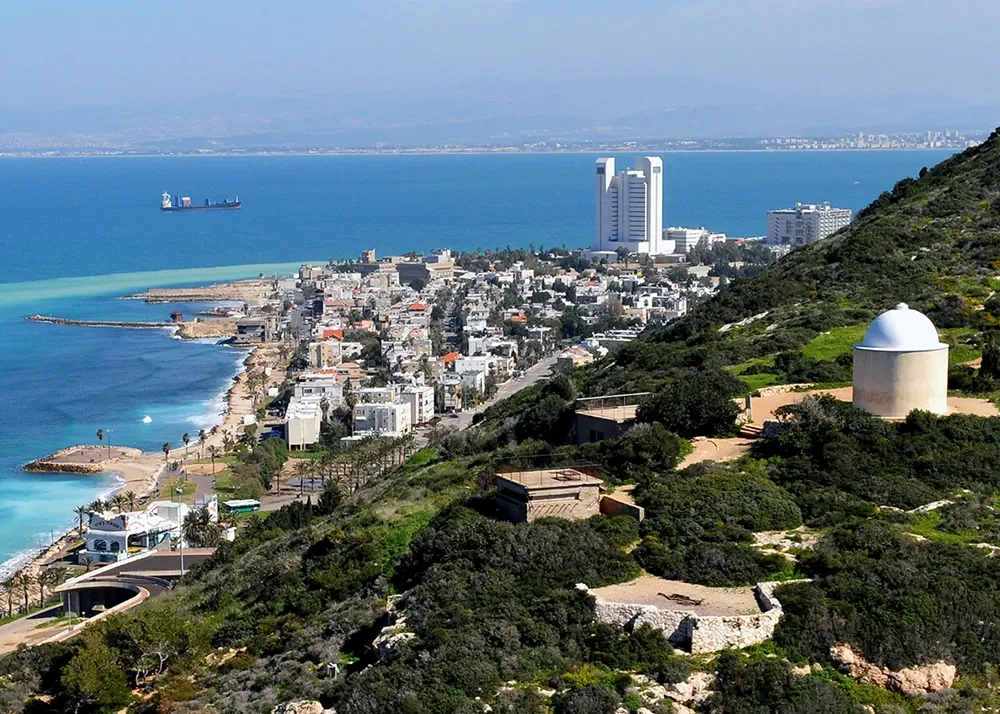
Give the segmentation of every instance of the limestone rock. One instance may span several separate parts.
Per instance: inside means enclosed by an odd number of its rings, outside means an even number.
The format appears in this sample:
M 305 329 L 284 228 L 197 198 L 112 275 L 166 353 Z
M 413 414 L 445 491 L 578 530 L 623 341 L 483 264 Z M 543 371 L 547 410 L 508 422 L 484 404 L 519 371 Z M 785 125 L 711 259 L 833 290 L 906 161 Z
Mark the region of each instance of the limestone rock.
M 864 682 L 895 691 L 908 696 L 915 696 L 927 694 L 950 688 L 954 682 L 957 673 L 956 666 L 941 661 L 895 671 L 872 664 L 846 644 L 837 644 L 831 647 L 831 658 L 836 662 L 851 676 Z
M 667 697 L 680 704 L 691 706 L 697 706 L 704 702 L 711 694 L 711 685 L 714 679 L 714 674 L 703 672 L 694 672 L 683 682 L 665 685 L 664 689 Z
M 272 709 L 272 714 L 324 714 L 324 709 L 321 703 L 317 701 L 307 700 L 299 700 L 280 704 Z M 327 710 L 328 712 L 333 710 Z
M 913 696 L 931 693 L 950 688 L 954 682 L 957 671 L 955 666 L 941 661 L 935 663 L 908 668 L 889 674 L 889 688 L 908 696 Z

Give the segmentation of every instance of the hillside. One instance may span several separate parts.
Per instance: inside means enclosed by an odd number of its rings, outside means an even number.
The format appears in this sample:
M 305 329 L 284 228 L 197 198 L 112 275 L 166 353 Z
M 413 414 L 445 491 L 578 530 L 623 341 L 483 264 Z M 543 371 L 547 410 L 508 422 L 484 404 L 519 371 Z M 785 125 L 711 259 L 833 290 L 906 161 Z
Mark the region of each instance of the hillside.
M 829 398 L 802 402 L 777 437 L 762 438 L 738 461 L 680 466 L 694 436 L 725 436 L 736 427 L 733 397 L 774 381 L 846 381 L 851 346 L 874 313 L 903 299 L 928 312 L 952 343 L 955 379 L 971 371 L 959 364 L 991 346 L 984 336 L 1000 313 L 993 291 L 1000 283 L 1000 159 L 1000 135 L 885 194 L 840 235 L 791 255 L 756 278 L 739 281 L 674 324 L 645 336 L 600 363 L 556 376 L 486 410 L 475 427 L 462 432 L 435 429 L 429 446 L 373 477 L 358 463 L 307 500 L 244 522 L 234 543 L 226 543 L 171 593 L 92 626 L 72 642 L 20 650 L 0 660 L 0 712 L 79 713 L 285 712 L 282 703 L 308 699 L 342 714 L 483 714 L 616 714 L 639 711 L 649 687 L 715 679 L 705 698 L 684 700 L 701 713 L 953 714 L 999 709 L 1000 629 L 1000 419 L 914 413 L 903 423 L 888 423 Z M 643 572 L 686 584 L 723 589 L 797 579 L 774 590 L 784 609 L 772 641 L 716 655 L 682 655 L 653 627 L 626 628 L 598 622 L 594 599 L 574 587 L 624 584 Z M 501 465 L 560 466 L 570 462 L 598 466 L 609 488 L 628 483 L 646 519 L 596 516 L 580 521 L 547 518 L 515 525 L 499 517 L 493 476 Z M 579 446 L 573 436 L 573 404 L 580 394 L 655 389 L 622 436 Z M 931 693 L 887 688 L 887 675 L 930 664 L 960 673 L 956 686 Z M 830 650 L 844 643 L 866 659 L 883 680 L 848 677 Z M 966 385 L 996 395 L 996 382 L 978 376 Z M 285 462 L 285 449 L 272 448 L 275 470 Z M 671 705 L 658 703 L 646 710 L 666 714 Z
M 1000 318 L 1000 297 L 993 296 L 1000 287 L 1000 133 L 995 133 L 985 142 L 924 171 L 916 178 L 904 178 L 860 213 L 852 224 L 827 240 L 795 251 L 754 277 L 737 280 L 675 322 L 647 333 L 619 353 L 612 368 L 605 365 L 580 382 L 588 394 L 652 389 L 689 368 L 722 367 L 770 367 L 776 354 L 795 352 L 809 357 L 809 343 L 834 328 L 842 328 L 843 345 L 824 355 L 829 361 L 849 352 L 850 339 L 878 313 L 902 301 L 926 313 L 965 359 L 976 357 L 981 346 L 969 333 L 995 326 Z M 771 369 L 772 380 L 744 380 L 752 387 L 783 381 L 844 381 L 844 370 L 830 374 L 793 374 Z

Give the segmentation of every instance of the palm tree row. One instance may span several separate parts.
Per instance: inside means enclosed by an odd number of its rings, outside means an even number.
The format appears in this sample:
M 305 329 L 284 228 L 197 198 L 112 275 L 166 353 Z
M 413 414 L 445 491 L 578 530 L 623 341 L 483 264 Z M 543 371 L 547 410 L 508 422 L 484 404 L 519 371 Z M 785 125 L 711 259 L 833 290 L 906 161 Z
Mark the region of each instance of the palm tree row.
M 45 601 L 46 587 L 50 590 L 64 582 L 68 577 L 68 571 L 64 568 L 50 568 L 42 571 L 36 576 L 26 571 L 21 571 L 0 583 L 0 597 L 6 608 L 6 617 L 14 616 L 16 602 L 24 603 L 16 609 L 26 613 L 30 610 L 32 590 L 37 590 L 38 606 L 43 608 Z
M 293 474 L 299 481 L 299 491 L 303 492 L 305 480 L 320 479 L 321 487 L 325 487 L 328 480 L 333 480 L 352 494 L 372 479 L 403 463 L 412 452 L 415 440 L 411 433 L 402 437 L 375 437 L 361 441 L 354 448 L 336 455 L 325 454 L 319 458 L 310 460 L 302 459 L 295 464 Z
M 116 494 L 107 500 L 97 499 L 88 504 L 78 506 L 72 510 L 78 518 L 78 530 L 82 535 L 84 519 L 92 513 L 101 514 L 113 509 L 119 514 L 126 511 L 132 512 L 137 509 L 139 499 L 136 493 L 131 490 Z

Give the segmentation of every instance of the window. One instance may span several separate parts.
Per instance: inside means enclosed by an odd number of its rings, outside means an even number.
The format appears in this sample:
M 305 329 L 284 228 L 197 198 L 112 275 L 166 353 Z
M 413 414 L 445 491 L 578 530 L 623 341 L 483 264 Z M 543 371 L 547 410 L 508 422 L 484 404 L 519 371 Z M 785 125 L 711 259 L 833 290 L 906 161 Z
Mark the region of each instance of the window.
M 121 548 L 120 544 L 116 541 L 110 544 L 110 551 L 113 552 L 119 552 Z
M 99 539 L 94 541 L 93 547 L 95 551 L 103 552 L 107 550 L 107 544 L 106 540 Z

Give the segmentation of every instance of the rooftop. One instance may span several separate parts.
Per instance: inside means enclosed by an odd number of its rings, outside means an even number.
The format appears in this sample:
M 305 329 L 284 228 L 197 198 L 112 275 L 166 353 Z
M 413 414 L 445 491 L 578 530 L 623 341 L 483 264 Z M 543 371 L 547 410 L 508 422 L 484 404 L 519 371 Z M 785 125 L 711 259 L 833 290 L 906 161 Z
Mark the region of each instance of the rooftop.
M 638 406 L 637 404 L 613 407 L 606 407 L 596 406 L 579 409 L 575 412 L 578 414 L 612 420 L 619 423 L 635 419 L 636 413 Z
M 881 314 L 871 324 L 858 348 L 868 350 L 910 352 L 939 350 L 947 346 L 940 342 L 937 331 L 931 320 L 919 311 L 910 309 L 906 303 L 900 303 L 892 309 Z
M 663 579 L 649 575 L 644 575 L 633 581 L 592 589 L 588 592 L 605 601 L 632 604 L 654 605 L 661 610 L 687 611 L 704 616 L 714 616 L 758 614 L 761 610 L 751 586 L 725 588 L 710 587 Z
M 546 488 L 566 486 L 571 484 L 590 485 L 599 485 L 603 483 L 601 479 L 572 468 L 557 468 L 553 469 L 541 469 L 526 471 L 514 471 L 497 474 L 497 478 L 506 480 L 526 488 Z

